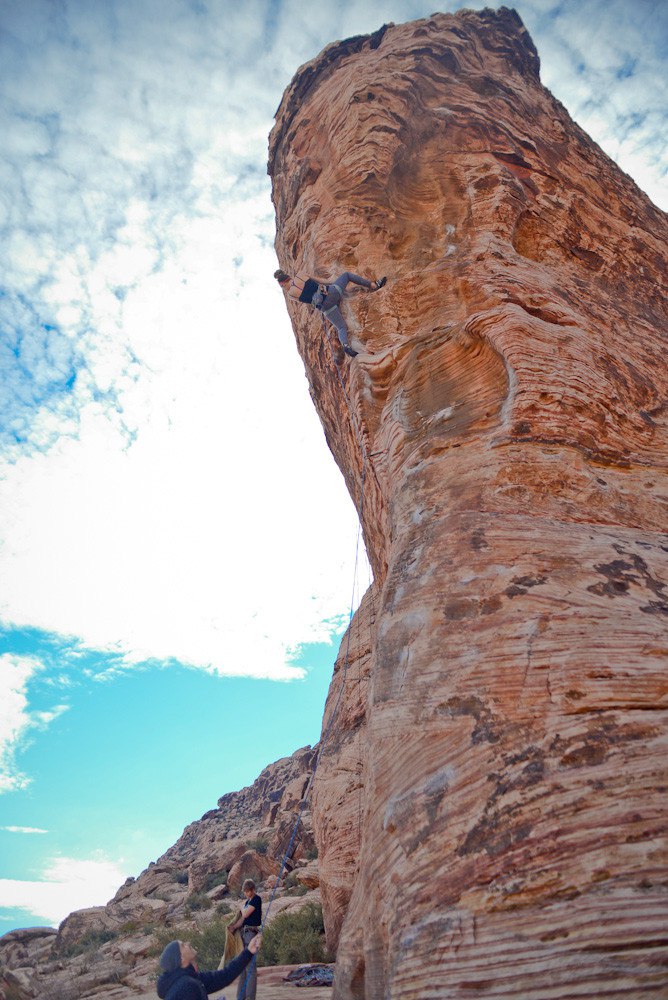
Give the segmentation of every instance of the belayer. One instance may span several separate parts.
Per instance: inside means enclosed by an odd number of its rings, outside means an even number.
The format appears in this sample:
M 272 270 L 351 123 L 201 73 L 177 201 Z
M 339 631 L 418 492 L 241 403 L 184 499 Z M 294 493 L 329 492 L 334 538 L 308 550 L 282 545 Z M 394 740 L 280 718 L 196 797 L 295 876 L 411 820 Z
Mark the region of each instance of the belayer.
M 157 992 L 161 1000 L 206 1000 L 208 994 L 216 992 L 231 983 L 251 961 L 261 944 L 261 935 L 256 934 L 248 943 L 240 954 L 219 971 L 199 971 L 196 964 L 196 951 L 189 942 L 175 940 L 166 946 L 160 957 L 161 974 L 157 983 Z
M 387 278 L 383 277 L 373 282 L 347 271 L 342 274 L 332 283 L 323 283 L 313 278 L 301 275 L 291 276 L 279 268 L 273 275 L 289 296 L 305 303 L 309 303 L 321 312 L 337 330 L 338 337 L 345 353 L 354 358 L 358 353 L 348 344 L 348 328 L 339 307 L 348 283 L 360 285 L 370 291 L 377 291 L 386 284 Z

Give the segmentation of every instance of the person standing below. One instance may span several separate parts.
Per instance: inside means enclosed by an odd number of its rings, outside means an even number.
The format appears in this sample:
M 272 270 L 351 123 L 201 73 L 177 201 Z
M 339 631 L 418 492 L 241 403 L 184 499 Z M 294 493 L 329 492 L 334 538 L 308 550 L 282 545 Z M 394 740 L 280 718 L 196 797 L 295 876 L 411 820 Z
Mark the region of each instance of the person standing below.
M 256 892 L 256 886 L 254 881 L 249 878 L 243 881 L 242 890 L 246 900 L 240 911 L 240 920 L 230 925 L 230 931 L 240 930 L 244 946 L 248 948 L 251 941 L 259 932 L 262 922 L 262 899 Z M 252 962 L 250 972 L 241 974 L 237 990 L 237 1000 L 255 1000 L 257 985 L 257 971 L 256 962 Z
M 379 291 L 386 283 L 387 279 L 383 277 L 373 282 L 360 276 L 347 271 L 342 274 L 332 283 L 319 283 L 316 279 L 299 275 L 292 277 L 279 268 L 273 275 L 289 296 L 302 302 L 311 304 L 322 313 L 337 330 L 338 337 L 345 353 L 351 357 L 356 357 L 358 353 L 348 344 L 348 328 L 340 309 L 341 302 L 348 283 L 356 284 L 370 291 Z
M 157 992 L 161 1000 L 204 1000 L 208 994 L 216 992 L 232 982 L 240 974 L 243 979 L 246 966 L 254 959 L 261 942 L 261 936 L 255 933 L 253 938 L 247 937 L 243 951 L 220 971 L 199 971 L 196 962 L 197 952 L 190 942 L 175 940 L 169 943 L 162 952 L 160 959 L 161 974 L 157 983 Z

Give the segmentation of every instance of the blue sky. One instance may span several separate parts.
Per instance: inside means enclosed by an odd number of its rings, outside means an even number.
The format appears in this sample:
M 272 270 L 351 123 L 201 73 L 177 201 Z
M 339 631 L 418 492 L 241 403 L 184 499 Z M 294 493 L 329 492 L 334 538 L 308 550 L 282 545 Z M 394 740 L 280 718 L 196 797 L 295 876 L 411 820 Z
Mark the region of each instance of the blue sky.
M 318 9 L 306 2 L 141 0 L 5 0 L 0 5 L 0 236 L 3 248 L 0 281 L 0 933 L 16 926 L 56 922 L 74 907 L 104 903 L 128 874 L 137 874 L 224 793 L 250 783 L 265 764 L 318 738 L 322 708 L 340 633 L 348 614 L 357 529 L 354 512 L 314 414 L 279 290 L 272 278 L 274 222 L 266 170 L 266 141 L 281 95 L 296 69 L 332 40 L 432 13 L 434 0 L 334 2 Z M 667 7 L 658 0 L 530 0 L 516 5 L 539 49 L 543 80 L 577 121 L 663 209 L 668 208 L 666 114 Z M 252 738 L 240 754 L 239 741 L 250 720 Z

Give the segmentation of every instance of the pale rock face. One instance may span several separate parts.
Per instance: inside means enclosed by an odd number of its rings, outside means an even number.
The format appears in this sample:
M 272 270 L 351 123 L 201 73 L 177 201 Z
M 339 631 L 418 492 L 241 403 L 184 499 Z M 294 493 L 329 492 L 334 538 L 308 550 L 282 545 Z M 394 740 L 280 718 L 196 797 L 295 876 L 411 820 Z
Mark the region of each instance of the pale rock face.
M 229 872 L 244 854 L 247 848 L 242 838 L 237 838 L 217 845 L 215 865 L 210 855 L 203 858 L 197 857 L 190 865 L 188 869 L 188 887 L 191 892 L 198 892 L 203 890 L 210 876 L 221 873 L 225 871 Z
M 229 871 L 228 886 L 231 892 L 237 895 L 241 893 L 243 883 L 245 879 L 251 879 L 257 884 L 264 881 L 268 876 L 277 876 L 280 871 L 280 862 L 272 857 L 262 854 L 252 849 L 245 852 Z
M 297 883 L 309 889 L 318 889 L 320 884 L 319 869 L 317 862 L 312 862 L 294 870 L 294 877 Z
M 55 942 L 55 949 L 60 950 L 69 948 L 85 934 L 109 931 L 116 926 L 116 920 L 106 907 L 99 906 L 83 909 L 70 914 L 60 925 Z
M 339 937 L 335 998 L 594 995 L 639 997 L 666 991 L 666 668 L 668 661 L 668 424 L 667 218 L 590 140 L 540 82 L 538 56 L 516 13 L 503 9 L 432 17 L 330 46 L 297 73 L 280 106 L 268 153 L 277 217 L 277 254 L 283 270 L 333 278 L 343 271 L 390 276 L 385 290 L 351 295 L 343 307 L 360 357 L 351 362 L 330 346 L 317 313 L 289 300 L 295 336 L 326 437 L 359 509 L 366 461 L 362 522 L 377 584 L 364 707 L 355 708 L 363 683 L 347 680 L 337 752 L 320 766 L 313 800 L 321 885 L 329 938 Z M 364 754 L 355 752 L 353 714 L 364 729 Z M 360 779 L 365 784 L 362 816 L 354 804 Z
M 0 1000 L 32 1000 L 32 993 L 21 985 L 19 978 L 14 973 L 7 970 L 0 970 Z
M 18 930 L 9 932 L 2 937 L 2 949 L 0 965 L 13 969 L 29 964 L 31 959 L 37 959 L 41 960 L 51 952 L 57 933 L 54 928 L 35 927 Z

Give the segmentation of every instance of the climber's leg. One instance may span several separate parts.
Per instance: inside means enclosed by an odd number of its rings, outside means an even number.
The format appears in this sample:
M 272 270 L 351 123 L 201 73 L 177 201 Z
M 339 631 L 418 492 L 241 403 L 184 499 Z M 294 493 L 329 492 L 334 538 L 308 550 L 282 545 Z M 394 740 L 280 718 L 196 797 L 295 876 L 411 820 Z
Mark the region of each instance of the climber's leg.
M 348 345 L 348 330 L 343 316 L 337 304 L 322 312 L 328 321 L 334 326 L 337 331 L 338 337 L 341 344 L 344 348 Z
M 347 284 L 352 283 L 357 284 L 370 290 L 372 289 L 372 282 L 362 277 L 350 272 L 344 272 L 332 283 L 340 289 L 342 293 L 345 289 Z

